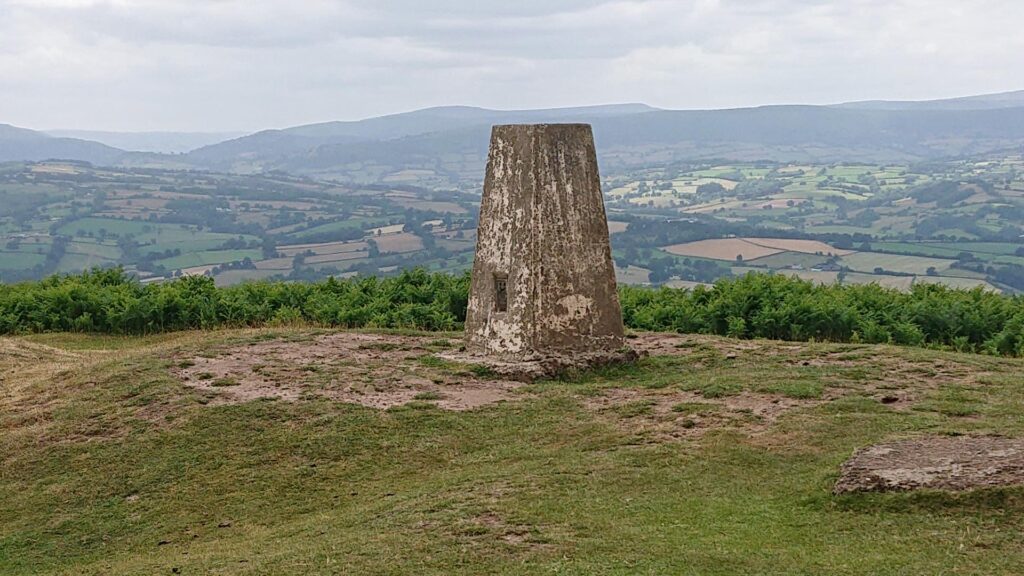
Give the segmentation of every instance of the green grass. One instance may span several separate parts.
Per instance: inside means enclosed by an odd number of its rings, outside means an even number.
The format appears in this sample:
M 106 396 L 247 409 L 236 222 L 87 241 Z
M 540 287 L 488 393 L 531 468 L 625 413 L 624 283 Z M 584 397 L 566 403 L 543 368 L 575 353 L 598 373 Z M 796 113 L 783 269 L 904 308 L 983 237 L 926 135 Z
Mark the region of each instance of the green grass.
M 0 269 L 7 270 L 21 270 L 31 268 L 44 262 L 46 257 L 44 254 L 39 254 L 20 251 L 0 251 Z
M 95 240 L 79 238 L 69 243 L 66 249 L 68 253 L 85 255 L 110 260 L 115 260 L 121 257 L 121 250 L 115 245 L 109 243 L 101 244 Z
M 890 347 L 759 342 L 733 350 L 729 340 L 692 337 L 682 342 L 678 356 L 654 356 L 632 365 L 529 386 L 519 400 L 467 412 L 442 411 L 424 400 L 384 411 L 318 399 L 219 405 L 182 386 L 169 372 L 177 350 L 203 351 L 275 338 L 307 338 L 300 328 L 269 332 L 208 332 L 135 339 L 52 334 L 30 339 L 81 356 L 47 377 L 47 351 L 32 359 L 0 403 L 0 574 L 48 574 L 363 574 L 1020 574 L 1024 567 L 1020 533 L 1024 526 L 1024 488 L 1004 488 L 957 495 L 932 493 L 831 496 L 838 465 L 857 447 L 911 434 L 979 431 L 1012 434 L 1024 433 L 1024 362 Z M 681 441 L 645 436 L 635 426 L 659 414 L 650 400 L 638 399 L 608 411 L 594 411 L 586 402 L 615 388 L 658 394 L 690 390 L 709 397 L 705 402 L 675 403 L 669 412 L 681 418 L 711 417 L 720 410 L 706 405 L 744 391 L 777 392 L 785 397 L 818 399 L 829 389 L 850 392 L 838 400 L 794 410 L 757 435 L 726 428 Z M 912 410 L 896 411 L 868 396 L 866 386 L 902 386 L 913 376 L 921 383 L 921 400 Z M 0 368 L 22 366 L 8 354 Z M 941 380 L 940 364 L 957 382 Z

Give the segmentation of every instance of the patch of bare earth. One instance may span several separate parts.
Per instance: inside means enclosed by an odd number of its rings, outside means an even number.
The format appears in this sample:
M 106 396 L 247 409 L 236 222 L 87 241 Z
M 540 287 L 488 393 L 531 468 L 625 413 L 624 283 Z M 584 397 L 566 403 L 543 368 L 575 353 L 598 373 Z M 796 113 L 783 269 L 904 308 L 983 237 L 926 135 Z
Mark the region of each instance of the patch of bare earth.
M 612 388 L 603 391 L 603 395 L 589 398 L 585 402 L 587 407 L 601 413 L 617 417 L 619 425 L 624 429 L 657 440 L 695 438 L 715 429 L 729 428 L 753 435 L 763 433 L 783 414 L 792 409 L 820 404 L 821 400 L 795 399 L 779 395 L 744 392 L 727 397 L 707 398 L 697 392 Z
M 840 477 L 834 487 L 835 494 L 871 491 L 901 491 L 925 488 L 960 491 L 988 487 L 1024 484 L 1024 439 L 987 436 L 961 436 L 957 437 L 934 437 L 877 444 L 858 450 L 842 465 Z
M 340 332 L 323 335 L 307 341 L 264 341 L 225 349 L 217 353 L 179 359 L 175 371 L 185 384 L 206 394 L 212 404 L 239 403 L 260 399 L 298 400 L 304 397 L 319 397 L 384 409 L 416 401 L 429 402 L 448 410 L 468 410 L 510 399 L 521 383 L 497 378 L 477 377 L 468 367 L 447 363 L 431 353 L 438 338 Z

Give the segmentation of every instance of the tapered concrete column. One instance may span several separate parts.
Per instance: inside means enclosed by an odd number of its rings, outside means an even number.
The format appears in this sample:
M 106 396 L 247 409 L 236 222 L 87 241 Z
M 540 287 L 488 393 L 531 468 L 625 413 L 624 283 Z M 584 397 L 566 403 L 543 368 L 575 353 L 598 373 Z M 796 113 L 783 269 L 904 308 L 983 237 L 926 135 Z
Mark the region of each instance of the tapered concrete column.
M 466 326 L 467 350 L 510 359 L 599 354 L 623 349 L 625 342 L 592 130 L 587 124 L 541 124 L 537 125 L 500 125 L 493 128 L 481 207 Z

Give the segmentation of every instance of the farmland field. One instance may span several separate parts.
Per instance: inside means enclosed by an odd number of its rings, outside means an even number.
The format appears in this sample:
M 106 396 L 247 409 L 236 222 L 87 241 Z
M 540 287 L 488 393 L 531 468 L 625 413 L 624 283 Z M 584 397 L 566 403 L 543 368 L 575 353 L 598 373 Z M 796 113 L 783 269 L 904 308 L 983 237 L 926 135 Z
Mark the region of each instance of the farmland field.
M 424 247 L 422 241 L 418 236 L 408 233 L 382 235 L 374 238 L 381 253 L 398 253 L 418 251 Z
M 728 239 L 705 240 L 670 246 L 663 248 L 666 252 L 677 255 L 726 260 L 736 260 L 740 258 L 744 260 L 752 260 L 784 252 L 784 250 L 755 244 L 747 240 L 739 238 L 726 238 Z
M 45 255 L 25 252 L 0 251 L 0 269 L 13 270 L 33 267 L 42 264 L 45 260 Z
M 940 271 L 948 269 L 955 260 L 931 258 L 917 256 L 859 252 L 842 257 L 843 263 L 855 271 L 866 272 L 872 272 L 877 268 L 881 268 L 887 271 L 924 275 L 930 267 Z
M 261 258 L 261 252 L 257 250 L 215 250 L 211 251 L 199 251 L 155 261 L 166 268 L 175 269 L 240 261 L 246 259 L 255 260 Z

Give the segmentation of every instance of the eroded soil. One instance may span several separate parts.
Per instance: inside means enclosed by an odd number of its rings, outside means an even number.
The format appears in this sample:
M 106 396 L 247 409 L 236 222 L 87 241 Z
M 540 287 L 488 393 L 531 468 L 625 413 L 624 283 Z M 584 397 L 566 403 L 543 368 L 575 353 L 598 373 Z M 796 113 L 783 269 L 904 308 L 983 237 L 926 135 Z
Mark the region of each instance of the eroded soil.
M 841 475 L 833 489 L 836 494 L 871 491 L 901 491 L 925 488 L 959 491 L 987 487 L 1024 484 L 1024 439 L 989 436 L 957 436 L 953 437 L 931 437 L 878 444 L 857 450 L 842 466 Z
M 513 391 L 523 383 L 476 376 L 473 366 L 452 364 L 437 357 L 435 351 L 451 348 L 454 342 L 441 338 L 338 332 L 298 341 L 275 340 L 251 343 L 178 360 L 176 372 L 187 385 L 208 394 L 212 404 L 237 403 L 260 399 L 297 400 L 305 396 L 321 397 L 383 409 L 419 401 L 431 402 L 444 409 L 467 410 L 513 398 Z
M 781 395 L 743 392 L 731 396 L 710 398 L 694 391 L 626 389 L 613 388 L 586 400 L 587 407 L 615 420 L 621 428 L 649 437 L 657 441 L 701 436 L 714 429 L 731 428 L 753 435 L 765 431 L 784 413 L 795 408 L 808 407 L 820 404 L 822 400 L 789 398 Z
M 815 406 L 850 395 L 866 396 L 897 410 L 907 410 L 944 383 L 961 383 L 985 373 L 949 360 L 912 361 L 874 346 L 814 347 L 806 344 L 739 340 L 699 336 L 650 333 L 630 338 L 629 345 L 643 356 L 676 358 L 678 379 L 663 387 L 604 385 L 580 393 L 584 405 L 624 429 L 662 439 L 694 437 L 719 428 L 739 429 L 753 436 L 764 431 L 787 411 Z M 523 383 L 499 376 L 482 366 L 452 360 L 462 342 L 453 338 L 346 332 L 319 334 L 243 342 L 176 357 L 174 372 L 186 385 L 202 392 L 211 404 L 238 403 L 258 399 L 300 400 L 305 397 L 319 397 L 381 409 L 424 401 L 448 410 L 468 410 L 523 396 Z M 705 379 L 724 381 L 735 388 L 712 394 L 707 389 L 691 388 Z M 789 376 L 821 389 L 787 389 Z M 764 383 L 777 379 L 773 388 Z

